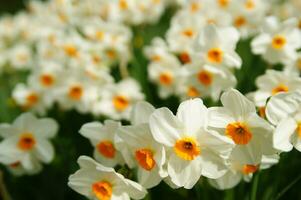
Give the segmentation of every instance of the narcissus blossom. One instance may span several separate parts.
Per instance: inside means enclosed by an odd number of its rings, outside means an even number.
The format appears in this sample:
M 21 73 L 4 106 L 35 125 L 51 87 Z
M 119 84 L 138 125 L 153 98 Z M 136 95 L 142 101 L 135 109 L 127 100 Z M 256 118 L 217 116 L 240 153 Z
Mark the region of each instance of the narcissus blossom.
M 272 97 L 267 104 L 266 110 L 266 114 L 267 118 L 272 124 L 276 126 L 274 133 L 273 142 L 274 147 L 278 150 L 286 152 L 291 151 L 295 147 L 299 151 L 301 151 L 301 94 L 299 91 L 297 92 L 281 93 Z
M 267 70 L 265 74 L 257 77 L 256 81 L 255 82 L 258 89 L 254 92 L 250 94 L 249 94 L 251 99 L 255 102 L 256 106 L 260 107 L 264 107 L 266 104 L 267 99 L 272 96 L 282 92 L 292 92 L 301 89 L 301 78 L 295 73 L 289 71 L 285 71 Z
M 199 59 L 204 60 L 205 63 L 212 66 L 231 68 L 240 68 L 242 64 L 242 61 L 239 55 L 235 51 L 236 45 L 240 37 L 238 31 L 234 28 L 230 27 L 224 28 L 219 28 L 213 25 L 209 25 L 204 27 L 200 32 L 197 41 L 195 45 L 195 51 L 194 55 L 195 59 Z
M 237 151 L 243 152 L 244 156 L 241 158 L 241 162 L 251 165 L 255 165 L 259 164 L 263 155 L 270 155 L 274 153 L 274 150 L 272 144 L 272 133 L 273 129 L 271 125 L 266 121 L 257 115 L 255 105 L 245 97 L 238 91 L 234 89 L 230 89 L 229 91 L 223 93 L 221 100 L 223 107 L 213 107 L 209 108 L 208 121 L 208 125 L 210 130 L 216 130 L 222 135 L 226 136 L 231 139 L 235 143 L 235 147 L 233 151 Z
M 301 46 L 301 42 L 300 33 L 297 27 L 297 20 L 293 18 L 287 20 L 283 22 L 279 22 L 277 18 L 272 16 L 267 18 L 266 19 L 263 25 L 261 34 L 254 38 L 251 44 L 252 48 L 252 52 L 255 54 L 262 55 L 265 60 L 272 64 L 280 63 L 284 64 L 296 59 L 297 55 L 297 51 Z
M 37 119 L 33 114 L 29 113 L 24 113 L 17 118 L 12 124 L 0 124 L 0 134 L 3 140 L 0 144 L 0 162 L 9 166 L 13 170 L 19 169 L 19 173 L 16 174 L 31 174 L 38 173 L 42 168 L 41 163 L 49 163 L 53 160 L 54 154 L 54 150 L 53 146 L 49 140 L 55 136 L 58 130 L 58 124 L 53 119 L 47 118 Z
M 156 110 L 150 117 L 150 126 L 154 139 L 165 147 L 167 152 L 167 169 L 171 182 L 178 187 L 183 187 L 189 189 L 193 187 L 199 179 L 201 175 L 212 178 L 217 178 L 221 176 L 226 172 L 226 168 L 224 164 L 224 159 L 228 157 L 233 147 L 233 142 L 228 138 L 219 134 L 214 131 L 209 131 L 205 128 L 207 121 L 207 109 L 203 104 L 202 99 L 195 99 L 193 100 L 187 100 L 180 104 L 176 117 L 168 108 L 161 108 Z
M 131 167 L 138 167 L 138 182 L 146 188 L 150 188 L 155 186 L 159 184 L 161 180 L 167 176 L 166 171 L 163 166 L 165 163 L 166 156 L 164 146 L 157 142 L 153 137 L 149 127 L 149 117 L 155 110 L 153 106 L 145 102 L 139 102 L 134 106 L 131 119 L 132 125 L 128 126 L 123 126 L 119 128 L 117 135 L 122 140 L 117 140 L 116 143 L 127 163 Z
M 94 147 L 94 158 L 103 165 L 105 166 L 112 167 L 116 166 L 118 164 L 123 164 L 123 159 L 120 152 L 116 149 L 115 144 L 115 136 L 117 129 L 122 125 L 118 122 L 117 122 L 110 120 L 106 120 L 103 124 L 99 122 L 94 122 L 88 123 L 83 125 L 79 131 L 84 137 L 88 138 Z
M 92 159 L 86 156 L 81 156 L 78 160 L 78 162 L 80 169 L 69 177 L 68 185 L 74 190 L 92 200 L 127 200 L 131 198 L 134 199 L 142 199 L 146 194 L 146 190 L 140 185 L 130 180 L 125 178 L 120 174 L 116 173 L 113 168 L 108 168 L 96 162 Z

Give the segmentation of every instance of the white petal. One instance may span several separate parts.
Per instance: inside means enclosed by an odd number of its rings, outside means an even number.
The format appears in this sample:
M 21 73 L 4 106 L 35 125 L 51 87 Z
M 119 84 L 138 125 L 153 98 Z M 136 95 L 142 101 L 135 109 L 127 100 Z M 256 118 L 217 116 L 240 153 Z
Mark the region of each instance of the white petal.
M 174 145 L 176 140 L 180 138 L 180 135 L 182 131 L 184 135 L 184 127 L 183 127 L 181 122 L 175 117 L 169 109 L 165 108 L 160 108 L 153 113 L 150 118 L 150 126 L 152 134 L 156 141 L 163 144 L 168 146 L 172 146 Z
M 293 146 L 291 143 L 290 138 L 294 133 L 297 127 L 296 121 L 295 120 L 291 118 L 286 118 L 288 119 L 283 119 L 278 125 L 274 133 L 273 142 L 274 148 L 278 149 L 279 150 L 287 152 L 292 150 Z
M 214 179 L 209 179 L 209 184 L 218 189 L 223 190 L 229 189 L 235 187 L 237 185 L 238 185 L 242 178 L 242 175 L 239 173 L 233 173 L 233 172 L 229 170 L 225 175 L 217 179 L 213 180 Z
M 234 89 L 230 89 L 229 91 L 223 93 L 222 98 L 221 96 L 221 101 L 224 107 L 225 107 L 232 111 L 232 112 L 236 118 L 247 116 L 250 113 L 256 112 L 255 105 L 243 95 L 238 91 Z
M 172 182 L 179 187 L 183 187 L 187 189 L 191 189 L 197 182 L 199 179 L 201 175 L 202 169 L 200 163 L 200 157 L 195 158 L 194 160 L 190 161 L 183 160 L 174 154 L 172 154 L 168 162 L 168 172 Z
M 147 192 L 144 187 L 143 187 L 139 184 L 135 182 L 128 179 L 125 179 L 126 182 L 128 186 L 126 191 L 131 198 L 134 199 L 140 199 L 144 198 L 147 193 Z
M 31 125 L 36 123 L 37 119 L 32 113 L 24 113 L 22 114 L 13 122 L 13 126 L 19 129 L 20 130 L 27 131 L 32 129 Z
M 51 138 L 55 136 L 58 130 L 58 124 L 55 120 L 48 118 L 43 118 L 45 119 L 40 119 L 34 122 L 36 123 L 32 124 L 34 133 L 35 134 L 40 137 L 49 138 Z
M 208 109 L 208 126 L 216 128 L 224 128 L 230 123 L 235 121 L 235 119 L 231 116 L 231 112 L 227 109 L 222 107 L 212 107 Z
M 54 156 L 54 149 L 51 143 L 48 141 L 44 139 L 38 139 L 37 142 L 36 146 L 34 152 L 35 150 L 35 155 L 36 155 L 38 159 L 45 163 L 47 163 L 51 162 Z
M 136 103 L 131 112 L 130 120 L 131 120 L 132 125 L 135 125 L 143 123 L 147 123 L 149 122 L 149 118 L 151 114 L 155 111 L 155 108 L 150 104 L 146 102 L 143 101 L 141 102 Z
M 200 128 L 206 124 L 207 118 L 207 109 L 204 105 L 202 100 L 198 98 L 197 99 L 189 100 L 185 101 L 181 103 L 178 109 L 177 114 L 178 119 L 184 124 L 186 134 L 193 134 L 197 132 Z
M 145 170 L 141 168 L 138 169 L 138 180 L 141 185 L 148 189 L 154 187 L 160 183 L 162 179 L 159 174 L 157 166 L 156 168 L 154 168 L 150 171 Z

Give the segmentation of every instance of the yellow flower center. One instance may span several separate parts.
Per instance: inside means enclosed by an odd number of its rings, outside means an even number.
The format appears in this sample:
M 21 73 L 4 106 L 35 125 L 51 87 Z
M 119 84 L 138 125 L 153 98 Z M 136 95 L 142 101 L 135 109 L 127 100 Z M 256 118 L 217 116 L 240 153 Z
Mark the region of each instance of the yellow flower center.
M 151 60 L 155 62 L 159 62 L 161 60 L 161 56 L 157 55 L 155 55 L 151 57 Z
M 210 72 L 206 70 L 204 70 L 200 71 L 197 75 L 197 78 L 200 83 L 206 86 L 210 86 L 211 85 L 213 80 L 213 76 Z
M 277 87 L 273 88 L 272 93 L 274 95 L 280 92 L 288 92 L 289 90 L 289 88 L 287 86 L 283 84 L 279 84 Z
M 24 151 L 28 151 L 33 149 L 36 143 L 36 141 L 32 133 L 23 133 L 20 137 L 18 142 L 17 144 L 18 148 Z
M 207 54 L 208 60 L 212 63 L 220 64 L 223 60 L 223 51 L 221 49 L 217 48 L 213 48 L 209 50 Z
M 193 138 L 183 138 L 178 140 L 177 139 L 175 146 L 174 145 L 174 150 L 177 156 L 184 160 L 186 160 L 190 161 L 195 159 L 195 157 L 199 156 L 201 153 L 200 147 L 198 146 L 197 141 Z
M 68 92 L 69 97 L 73 100 L 80 100 L 83 94 L 83 88 L 79 85 L 76 85 L 72 86 L 69 90 L 69 94 Z
M 116 57 L 117 56 L 115 51 L 111 49 L 107 50 L 106 53 L 107 57 L 111 59 L 115 59 Z
M 181 52 L 183 53 L 179 54 L 179 58 L 182 63 L 185 64 L 192 62 L 191 61 L 190 55 L 186 52 Z
M 96 39 L 99 40 L 103 40 L 104 36 L 104 32 L 102 31 L 97 31 L 95 35 Z
M 105 157 L 111 159 L 115 157 L 116 150 L 112 142 L 110 141 L 101 141 L 97 146 L 97 148 L 98 152 L 104 156 Z
M 65 52 L 65 54 L 69 56 L 70 57 L 78 57 L 78 52 L 77 48 L 73 45 L 65 45 L 63 48 Z
M 217 0 L 219 5 L 219 6 L 224 8 L 228 6 L 230 2 L 230 0 Z
M 246 21 L 245 17 L 241 16 L 239 16 L 235 18 L 234 21 L 234 26 L 238 27 L 237 28 L 241 27 L 245 25 L 247 21 Z
M 242 169 L 242 173 L 246 175 L 255 173 L 258 169 L 259 168 L 258 165 L 250 165 L 246 164 L 248 165 L 244 165 Z
M 28 95 L 27 95 L 26 99 L 26 103 L 25 108 L 30 108 L 36 104 L 39 100 L 39 97 L 37 93 L 33 92 L 32 92 Z
M 182 32 L 182 33 L 184 36 L 189 37 L 190 37 L 190 38 L 194 36 L 194 31 L 190 28 L 187 29 Z
M 275 49 L 279 50 L 281 49 L 286 45 L 287 41 L 285 37 L 281 35 L 276 35 L 272 40 L 272 47 Z
M 255 8 L 255 4 L 254 0 L 247 0 L 245 4 L 245 8 L 248 10 L 251 10 Z
M 130 103 L 128 99 L 129 98 L 124 97 L 126 96 L 117 95 L 119 96 L 115 96 L 113 99 L 113 104 L 116 110 L 121 112 L 128 108 L 128 107 Z
M 236 144 L 240 145 L 244 145 L 248 144 L 251 140 L 252 138 L 252 134 L 246 124 L 239 122 L 235 122 L 227 125 L 225 132 L 225 134 L 231 138 L 234 142 Z
M 40 81 L 43 86 L 46 87 L 51 87 L 49 86 L 53 85 L 54 81 L 54 77 L 52 75 L 48 74 L 42 74 L 40 77 Z
M 93 183 L 92 188 L 92 190 L 94 194 L 97 198 L 99 200 L 110 200 L 112 195 L 112 186 L 109 182 L 105 181 L 101 181 L 99 182 Z
M 135 157 L 140 166 L 146 170 L 149 171 L 153 169 L 156 163 L 156 161 L 154 159 L 152 150 L 148 149 L 140 149 L 135 152 Z
M 126 0 L 120 0 L 119 2 L 119 6 L 121 10 L 124 10 L 128 9 L 128 4 Z
M 167 72 L 163 72 L 165 73 L 160 74 L 159 79 L 160 84 L 167 86 L 171 85 L 173 81 L 173 78 L 171 74 Z
M 191 86 L 189 88 L 188 86 L 187 95 L 189 97 L 194 98 L 200 96 L 200 93 L 195 87 Z
M 190 6 L 190 7 L 191 12 L 196 12 L 200 10 L 201 6 L 201 4 L 196 2 L 192 2 Z

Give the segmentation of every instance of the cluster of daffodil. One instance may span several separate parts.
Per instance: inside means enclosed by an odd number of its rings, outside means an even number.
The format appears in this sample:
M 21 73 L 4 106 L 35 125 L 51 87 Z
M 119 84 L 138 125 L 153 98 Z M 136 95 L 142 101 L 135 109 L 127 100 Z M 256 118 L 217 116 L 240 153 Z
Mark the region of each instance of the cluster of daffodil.
M 254 37 L 251 42 L 252 52 L 257 55 L 261 55 L 268 63 L 273 64 L 279 63 L 285 65 L 285 71 L 290 71 L 295 70 L 301 67 L 301 54 L 296 52 L 301 46 L 301 15 L 299 11 L 301 6 L 299 1 L 288 1 L 284 4 L 275 1 L 267 3 L 266 1 L 256 0 L 192 0 L 179 2 L 183 7 L 173 16 L 170 26 L 164 38 L 156 38 L 152 41 L 151 45 L 145 48 L 145 54 L 150 61 L 148 68 L 148 72 L 149 79 L 159 87 L 159 97 L 166 98 L 172 95 L 178 96 L 182 99 L 187 99 L 195 97 L 210 97 L 214 100 L 218 100 L 221 92 L 236 85 L 236 79 L 234 75 L 235 70 L 240 69 L 242 62 L 241 58 L 235 53 L 236 46 L 239 40 L 245 40 Z M 286 13 L 286 17 L 280 16 L 281 10 Z M 284 10 L 285 5 L 289 5 L 291 9 Z M 285 76 L 290 76 L 289 72 L 285 72 Z
M 26 83 L 21 83 L 16 86 L 12 94 L 16 104 L 27 110 L 33 111 L 42 115 L 56 104 L 63 109 L 75 109 L 81 113 L 91 113 L 98 116 L 104 115 L 114 119 L 127 119 L 133 103 L 144 98 L 139 85 L 135 80 L 128 77 L 126 68 L 132 57 L 131 48 L 132 33 L 129 27 L 119 22 L 131 24 L 146 23 L 160 16 L 167 4 L 162 1 L 102 1 L 96 0 L 90 1 L 67 0 L 63 1 L 52 1 L 40 3 L 33 0 L 28 6 L 28 11 L 19 13 L 15 16 L 8 16 L 1 18 L 0 24 L 1 52 L 1 68 L 19 69 L 30 70 Z M 123 80 L 116 83 L 111 73 L 111 69 L 119 66 Z M 149 13 L 143 12 L 143 7 L 148 7 L 154 5 L 157 9 L 148 9 Z M 128 15 L 136 19 L 126 19 Z M 109 16 L 115 13 L 121 16 Z
M 202 177 L 208 178 L 210 184 L 217 189 L 228 189 L 237 185 L 241 180 L 250 181 L 253 174 L 259 170 L 266 169 L 277 163 L 279 159 L 279 153 L 292 150 L 293 146 L 301 152 L 301 91 L 291 92 L 279 92 L 269 99 L 265 113 L 266 118 L 260 117 L 257 113 L 255 104 L 235 89 L 230 89 L 222 94 L 221 99 L 222 106 L 207 108 L 199 98 L 187 100 L 181 103 L 175 115 L 167 108 L 156 109 L 148 103 L 140 102 L 135 105 L 132 111 L 130 119 L 131 125 L 123 125 L 119 122 L 110 120 L 105 121 L 104 124 L 97 122 L 88 123 L 83 125 L 79 132 L 84 136 L 88 138 L 95 148 L 94 155 L 95 160 L 85 156 L 81 156 L 78 161 L 81 169 L 74 174 L 70 176 L 68 185 L 76 191 L 90 199 L 125 199 L 129 198 L 142 199 L 146 193 L 145 189 L 154 187 L 163 181 L 173 188 L 183 187 L 190 190 Z M 134 183 L 115 171 L 113 167 L 125 165 L 136 172 L 135 177 L 138 183 Z

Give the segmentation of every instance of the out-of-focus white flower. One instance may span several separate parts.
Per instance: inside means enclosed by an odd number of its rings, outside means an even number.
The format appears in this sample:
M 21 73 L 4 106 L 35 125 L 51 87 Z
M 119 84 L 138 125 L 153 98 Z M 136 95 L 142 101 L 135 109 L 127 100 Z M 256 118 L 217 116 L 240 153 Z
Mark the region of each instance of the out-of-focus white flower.
M 94 158 L 103 165 L 105 166 L 112 167 L 116 166 L 118 164 L 123 164 L 123 159 L 120 153 L 115 147 L 115 134 L 117 130 L 121 125 L 119 122 L 117 122 L 110 120 L 106 120 L 103 124 L 99 122 L 93 122 L 85 124 L 82 126 L 79 132 L 85 137 L 89 139 L 91 143 L 94 147 L 95 148 L 94 153 Z
M 229 88 L 233 88 L 236 84 L 236 79 L 234 75 L 230 71 L 226 69 L 219 69 L 203 63 L 199 61 L 195 61 L 190 64 L 185 65 L 183 71 L 179 76 L 181 76 L 183 83 L 178 86 L 182 95 L 185 99 L 189 98 L 202 97 L 202 98 L 209 97 L 216 101 L 218 100 L 221 93 Z
M 142 199 L 147 193 L 145 189 L 140 185 L 130 180 L 125 178 L 120 174 L 116 173 L 113 168 L 108 168 L 96 162 L 92 159 L 86 156 L 81 156 L 78 160 L 78 164 L 80 165 L 80 169 L 69 177 L 68 186 L 77 192 L 92 200 L 106 200 L 113 199 L 119 200 L 138 199 Z
M 10 52 L 8 56 L 8 61 L 10 64 L 12 68 L 22 69 L 26 69 L 32 67 L 31 65 L 32 59 L 32 53 L 29 47 L 25 45 L 21 44 L 19 44 L 10 50 Z
M 166 98 L 171 95 L 174 94 L 178 86 L 178 73 L 180 68 L 180 64 L 177 58 L 175 57 L 170 57 L 168 58 L 163 58 L 163 60 L 159 62 L 152 62 L 148 67 L 148 72 L 150 80 L 155 83 L 159 86 L 159 96 L 162 98 Z
M 244 154 L 240 154 L 240 152 L 234 151 L 231 155 L 230 159 L 229 160 L 229 171 L 223 176 L 217 179 L 210 179 L 209 181 L 210 185 L 211 185 L 216 188 L 222 190 L 229 189 L 235 187 L 242 179 L 247 182 L 251 181 L 251 179 L 254 173 L 261 169 L 266 169 L 278 163 L 279 159 L 279 155 L 276 154 L 271 156 L 263 156 L 261 160 L 261 163 L 257 165 L 251 165 L 242 163 L 241 161 Z
M 217 178 L 223 175 L 226 171 L 226 166 L 224 166 L 224 161 L 229 155 L 233 146 L 233 142 L 228 138 L 213 131 L 211 132 L 205 129 L 207 121 L 207 109 L 200 98 L 192 100 L 185 101 L 180 105 L 176 116 L 173 115 L 171 111 L 166 108 L 161 108 L 155 111 L 150 117 L 150 125 L 151 131 L 155 140 L 166 148 L 167 154 L 167 169 L 171 182 L 178 187 L 183 187 L 188 189 L 192 188 L 199 179 L 201 175 L 211 178 Z
M 293 146 L 299 151 L 301 151 L 301 95 L 300 91 L 297 92 L 281 93 L 272 97 L 267 104 L 266 110 L 266 114 L 267 118 L 272 124 L 276 126 L 274 134 L 273 141 L 274 147 L 278 150 L 287 152 L 292 150 Z
M 39 114 L 43 115 L 45 114 L 47 109 L 50 105 L 49 106 L 48 101 L 45 101 L 42 96 L 40 91 L 34 88 L 21 83 L 17 84 L 13 91 L 13 95 L 12 93 L 13 98 L 17 105 L 21 107 L 22 109 L 27 110 L 33 111 L 38 113 Z
M 231 12 L 232 18 L 232 22 L 233 26 L 237 28 L 239 30 L 240 34 L 243 39 L 253 36 L 259 31 L 259 28 L 266 14 L 267 6 L 267 5 L 264 1 L 260 0 L 237 0 L 233 2 L 235 2 L 235 6 L 232 7 Z
M 42 168 L 41 162 L 44 163 L 49 163 L 53 160 L 54 154 L 54 149 L 52 145 L 49 140 L 55 136 L 58 130 L 58 124 L 53 119 L 45 118 L 40 119 L 36 118 L 32 113 L 26 113 L 21 115 L 11 124 L 0 124 L 0 134 L 3 138 L 3 140 L 0 144 L 0 162 L 6 165 L 9 165 L 12 170 L 17 174 L 31 174 L 38 173 Z
M 201 18 L 197 15 L 192 15 L 189 13 L 185 12 L 181 12 L 172 19 L 171 26 L 168 30 L 166 34 L 167 42 L 171 51 L 180 54 L 191 49 L 200 29 L 204 26 L 204 23 Z
M 263 25 L 261 34 L 254 38 L 251 44 L 252 48 L 252 52 L 255 54 L 262 55 L 265 60 L 272 64 L 280 63 L 284 64 L 296 59 L 297 55 L 297 51 L 301 46 L 301 40 L 300 33 L 297 27 L 297 21 L 295 18 L 289 19 L 281 23 L 276 17 L 268 17 Z
M 297 58 L 291 62 L 286 64 L 284 70 L 285 71 L 287 71 L 289 73 L 296 74 L 300 74 L 301 70 L 301 54 L 300 51 L 297 55 Z
M 194 59 L 199 60 L 203 60 L 207 64 L 213 66 L 231 68 L 241 68 L 242 61 L 238 54 L 235 51 L 236 45 L 239 39 L 239 35 L 238 31 L 234 28 L 228 27 L 230 28 L 219 28 L 213 25 L 207 25 L 200 33 L 197 42 L 195 45 L 195 50 Z
M 216 130 L 221 134 L 231 138 L 236 145 L 233 151 L 238 151 L 245 155 L 240 158 L 242 163 L 251 165 L 255 165 L 259 164 L 262 157 L 262 155 L 270 155 L 274 153 L 272 142 L 272 133 L 273 129 L 271 125 L 266 121 L 257 115 L 255 105 L 245 97 L 238 91 L 234 89 L 228 91 L 223 93 L 221 100 L 223 107 L 213 107 L 209 108 L 209 114 L 208 123 L 209 129 Z
M 163 146 L 156 141 L 154 139 L 150 130 L 148 120 L 149 122 L 149 117 L 153 112 L 155 110 L 153 106 L 145 102 L 138 102 L 134 107 L 131 115 L 131 119 L 132 125 L 119 128 L 117 136 L 122 139 L 116 141 L 117 148 L 119 148 L 125 159 L 127 163 L 131 168 L 136 167 L 138 168 L 138 182 L 146 188 L 150 188 L 155 186 L 159 184 L 161 180 L 167 176 L 166 170 L 162 168 L 165 163 L 165 151 Z
M 268 70 L 267 70 L 265 74 L 261 76 L 259 76 L 256 80 L 256 85 L 258 89 L 255 92 L 250 94 L 251 99 L 255 102 L 256 106 L 260 107 L 264 107 L 268 98 L 278 93 L 282 92 L 295 91 L 301 89 L 301 78 L 297 75 L 299 74 L 284 71 Z
M 141 91 L 140 85 L 133 79 L 129 78 L 123 80 L 116 84 L 106 86 L 101 93 L 101 99 L 94 104 L 92 111 L 95 114 L 101 114 L 109 116 L 114 119 L 129 119 L 130 112 L 134 104 L 139 101 L 144 99 L 144 95 Z

